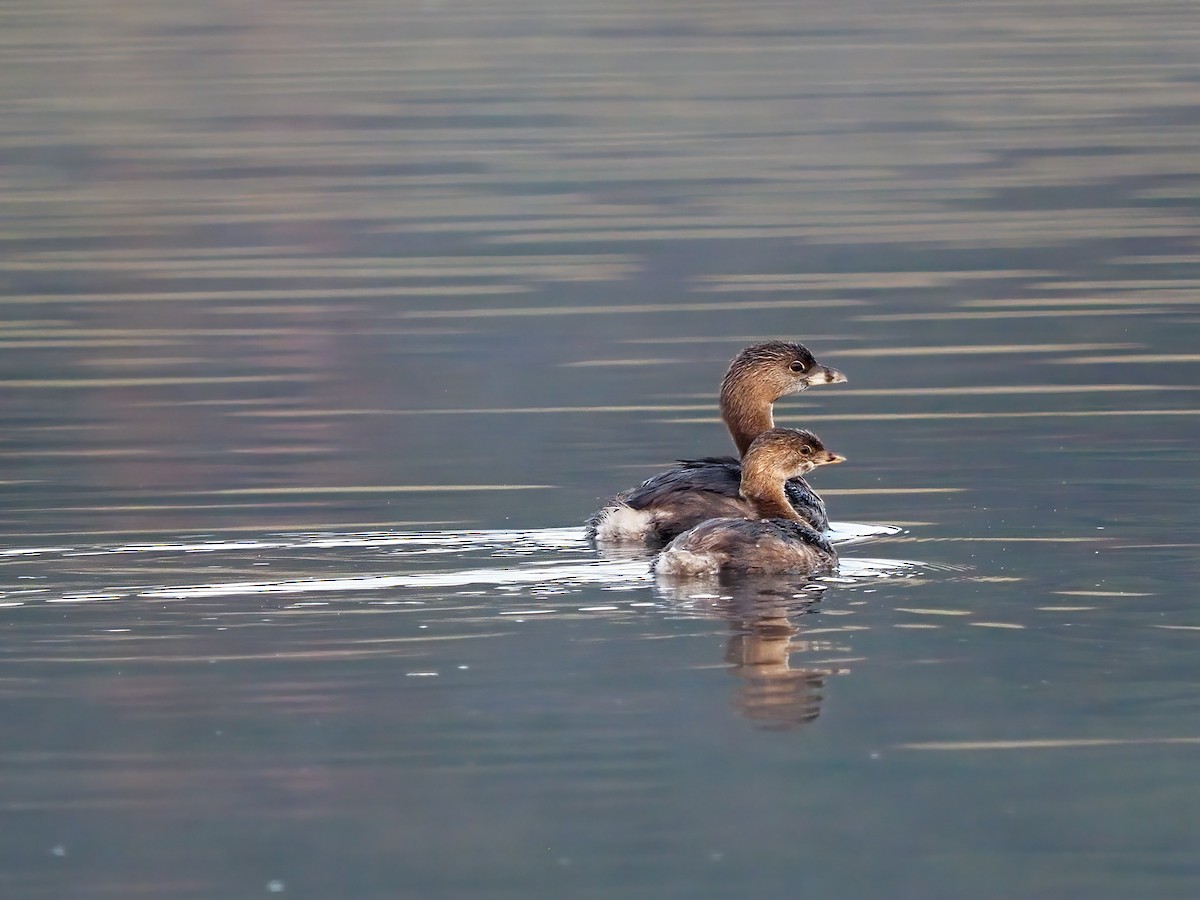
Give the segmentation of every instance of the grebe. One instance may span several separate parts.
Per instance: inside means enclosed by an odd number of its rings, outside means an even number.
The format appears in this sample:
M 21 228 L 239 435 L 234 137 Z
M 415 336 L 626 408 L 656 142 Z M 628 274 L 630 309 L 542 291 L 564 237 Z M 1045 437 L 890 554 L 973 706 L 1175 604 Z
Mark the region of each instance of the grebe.
M 602 544 L 638 542 L 658 546 L 706 519 L 722 516 L 743 516 L 753 513 L 752 507 L 740 496 L 741 462 L 735 457 L 712 457 L 680 461 L 680 465 L 650 478 L 638 487 L 616 496 L 586 522 L 588 538 Z M 719 391 L 721 415 L 741 456 L 756 438 L 773 426 L 772 404 L 783 396 L 800 392 L 813 385 L 842 383 L 847 380 L 841 372 L 818 363 L 807 347 L 797 342 L 771 341 L 747 347 L 732 360 Z M 824 502 L 802 477 L 787 482 L 785 493 L 801 519 L 820 531 L 829 527 Z
M 818 465 L 841 463 L 845 458 L 826 449 L 817 436 L 808 431 L 778 428 L 765 431 L 750 446 L 742 460 L 741 493 L 753 507 L 754 518 L 712 517 L 673 539 L 652 564 L 657 575 L 683 577 L 710 576 L 729 571 L 767 574 L 832 572 L 837 566 L 837 553 L 829 542 L 800 518 L 785 494 L 785 481 L 810 471 Z

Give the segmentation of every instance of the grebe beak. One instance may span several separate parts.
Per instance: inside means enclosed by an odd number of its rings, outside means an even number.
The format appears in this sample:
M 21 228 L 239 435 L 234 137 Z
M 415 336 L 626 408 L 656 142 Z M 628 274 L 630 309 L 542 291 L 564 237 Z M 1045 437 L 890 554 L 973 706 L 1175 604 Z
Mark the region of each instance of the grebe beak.
M 826 451 L 828 458 L 824 460 L 824 464 L 838 464 L 846 461 L 846 457 L 830 451 Z
M 847 378 L 843 373 L 835 369 L 821 365 L 816 365 L 810 371 L 805 379 L 805 383 L 811 386 L 826 384 L 847 383 Z

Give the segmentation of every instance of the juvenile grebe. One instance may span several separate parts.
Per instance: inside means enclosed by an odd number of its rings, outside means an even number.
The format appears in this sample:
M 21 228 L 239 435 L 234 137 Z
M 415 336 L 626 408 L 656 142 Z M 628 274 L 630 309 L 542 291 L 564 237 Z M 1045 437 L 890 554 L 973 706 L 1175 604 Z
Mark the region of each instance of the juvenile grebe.
M 587 521 L 587 537 L 601 544 L 630 543 L 660 544 L 707 519 L 722 516 L 746 516 L 754 511 L 740 493 L 741 461 L 731 456 L 680 461 L 680 465 L 648 479 L 640 486 L 617 496 Z M 772 404 L 783 396 L 800 392 L 813 385 L 840 383 L 847 381 L 843 373 L 818 363 L 806 347 L 796 342 L 770 341 L 746 347 L 732 361 L 722 383 L 720 395 L 721 416 L 741 456 L 756 438 L 773 426 Z M 795 478 L 786 484 L 787 497 L 801 519 L 820 531 L 829 527 L 824 503 L 803 478 Z
M 741 493 L 752 506 L 754 518 L 717 517 L 703 522 L 673 539 L 652 564 L 655 574 L 669 576 L 709 576 L 728 571 L 770 574 L 831 572 L 837 567 L 837 553 L 829 542 L 800 518 L 784 492 L 787 480 L 811 471 L 816 466 L 843 462 L 845 458 L 826 449 L 817 436 L 808 431 L 778 428 L 765 431 L 750 446 L 742 460 Z

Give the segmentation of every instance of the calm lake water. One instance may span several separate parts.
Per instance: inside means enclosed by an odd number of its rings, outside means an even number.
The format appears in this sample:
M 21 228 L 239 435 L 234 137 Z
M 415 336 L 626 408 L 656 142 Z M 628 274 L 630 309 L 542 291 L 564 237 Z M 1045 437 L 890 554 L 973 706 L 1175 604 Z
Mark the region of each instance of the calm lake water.
M 260 4 L 29 0 L 7 5 L 0 37 L 0 373 L 5 423 L 0 439 L 0 893 L 7 898 L 776 898 L 1193 898 L 1200 894 L 1200 522 L 1200 343 L 1200 20 L 1191 1 L 671 3 L 498 0 Z M 798 338 L 850 381 L 782 401 L 779 421 L 813 428 L 850 462 L 815 474 L 842 543 L 843 573 L 819 583 L 752 582 L 674 590 L 653 583 L 645 557 L 603 558 L 584 543 L 581 522 L 607 497 L 682 457 L 729 452 L 714 397 L 727 360 L 749 341 Z

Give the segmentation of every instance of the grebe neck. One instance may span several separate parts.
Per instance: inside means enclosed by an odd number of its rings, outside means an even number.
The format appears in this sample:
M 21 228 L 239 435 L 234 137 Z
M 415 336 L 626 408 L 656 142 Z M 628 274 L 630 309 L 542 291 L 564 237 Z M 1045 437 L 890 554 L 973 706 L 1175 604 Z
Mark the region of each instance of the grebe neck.
M 744 481 L 740 492 L 742 497 L 751 503 L 758 518 L 765 519 L 784 519 L 796 521 L 801 521 L 800 517 L 787 498 L 782 485 L 764 486 L 746 485 Z
M 720 398 L 721 416 L 737 447 L 739 456 L 743 456 L 754 439 L 764 432 L 774 427 L 772 411 L 772 399 L 753 389 L 747 390 L 746 385 L 737 380 L 727 378 L 722 387 Z

